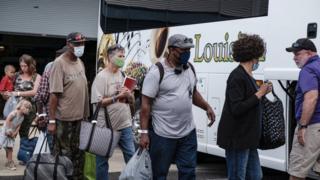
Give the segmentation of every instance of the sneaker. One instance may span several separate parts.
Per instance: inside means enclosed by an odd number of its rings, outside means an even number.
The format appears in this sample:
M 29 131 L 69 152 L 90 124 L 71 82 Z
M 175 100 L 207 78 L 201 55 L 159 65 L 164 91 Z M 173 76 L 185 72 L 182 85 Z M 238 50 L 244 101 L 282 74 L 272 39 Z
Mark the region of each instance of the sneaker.
M 11 170 L 16 170 L 16 166 L 12 160 L 10 163 L 9 161 L 9 165 L 8 169 Z
M 10 161 L 6 161 L 8 162 L 5 162 L 5 167 L 8 168 L 10 163 Z

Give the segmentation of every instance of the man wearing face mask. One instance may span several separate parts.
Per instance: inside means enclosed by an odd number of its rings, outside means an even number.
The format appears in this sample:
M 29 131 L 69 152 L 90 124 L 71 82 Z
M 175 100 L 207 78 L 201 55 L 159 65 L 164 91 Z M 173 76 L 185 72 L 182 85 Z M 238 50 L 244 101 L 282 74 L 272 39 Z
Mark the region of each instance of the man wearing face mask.
M 175 34 L 169 38 L 168 45 L 169 54 L 166 59 L 161 60 L 160 62 L 164 70 L 162 81 L 160 79 L 159 67 L 153 65 L 145 78 L 142 91 L 142 101 L 140 118 L 141 122 L 141 134 L 140 147 L 146 148 L 150 145 L 150 154 L 152 162 L 153 180 L 162 180 L 166 179 L 170 165 L 174 161 L 178 167 L 179 175 L 179 179 L 184 180 L 190 180 L 195 179 L 195 171 L 197 155 L 197 143 L 195 126 L 193 118 L 192 109 L 193 104 L 201 108 L 206 111 L 210 122 L 209 126 L 211 126 L 215 120 L 215 115 L 211 107 L 202 97 L 196 88 L 196 77 L 191 66 L 188 62 L 190 57 L 190 48 L 194 47 L 192 39 L 180 34 Z M 203 123 L 207 123 L 202 118 Z
M 105 114 L 104 107 L 107 108 L 111 123 L 112 128 L 122 133 L 118 144 L 121 149 L 123 153 L 125 162 L 127 163 L 133 155 L 135 151 L 132 129 L 131 113 L 129 105 L 134 103 L 134 97 L 132 93 L 128 88 L 122 86 L 124 79 L 123 75 L 120 71 L 124 64 L 125 54 L 125 50 L 121 45 L 116 44 L 111 46 L 107 50 L 107 55 L 106 57 L 107 63 L 104 69 L 99 72 L 96 76 L 92 86 L 91 97 L 91 103 L 95 105 L 100 101 L 103 108 L 100 108 L 97 120 L 97 126 L 104 127 L 106 126 L 105 121 Z M 99 177 L 99 180 L 108 180 L 108 160 L 104 157 L 96 155 L 96 177 Z
M 305 179 L 311 169 L 316 172 L 320 173 L 320 163 L 319 159 L 320 155 L 320 113 L 320 101 L 319 97 L 320 83 L 320 59 L 317 54 L 317 50 L 313 42 L 306 38 L 302 38 L 294 42 L 291 47 L 286 48 L 286 51 L 294 53 L 294 60 L 297 66 L 301 69 L 298 80 L 296 91 L 295 109 L 297 124 L 298 124 L 295 130 L 291 153 L 290 154 L 289 168 L 288 172 L 291 180 L 301 179 Z
M 83 54 L 86 39 L 80 32 L 73 32 L 68 35 L 66 44 L 68 48 L 63 54 L 56 58 L 52 67 L 49 82 L 50 95 L 49 102 L 49 120 L 48 129 L 49 133 L 56 133 L 55 146 L 55 151 L 60 152 L 68 157 L 73 163 L 74 170 L 73 171 L 73 179 L 83 179 L 84 153 L 79 150 L 79 139 L 81 120 L 89 118 L 89 102 L 87 82 L 84 65 L 80 58 Z

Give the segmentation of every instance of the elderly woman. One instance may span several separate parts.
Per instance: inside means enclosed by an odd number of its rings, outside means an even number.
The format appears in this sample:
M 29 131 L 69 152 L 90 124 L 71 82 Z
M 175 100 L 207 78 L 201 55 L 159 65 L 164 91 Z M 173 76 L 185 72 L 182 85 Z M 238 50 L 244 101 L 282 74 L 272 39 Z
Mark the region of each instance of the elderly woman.
M 123 75 L 120 71 L 124 64 L 125 54 L 125 49 L 117 44 L 112 46 L 107 49 L 107 64 L 104 69 L 99 72 L 95 78 L 92 86 L 91 97 L 91 103 L 95 104 L 101 101 L 103 107 L 99 111 L 99 115 L 97 119 L 97 126 L 106 126 L 105 119 L 104 108 L 107 108 L 109 115 L 112 127 L 114 130 L 118 130 L 121 134 L 119 142 L 119 145 L 123 153 L 126 164 L 133 155 L 135 151 L 134 142 L 132 131 L 131 113 L 129 105 L 130 104 L 134 103 L 134 98 L 132 92 L 127 88 L 122 86 L 124 79 Z M 96 175 L 99 179 L 104 180 L 108 180 L 108 159 L 97 155 L 96 158 Z
M 17 73 L 14 85 L 14 90 L 10 95 L 14 94 L 13 95 L 21 97 L 21 99 L 25 99 L 31 102 L 32 104 L 32 109 L 31 109 L 29 114 L 25 116 L 24 120 L 22 124 L 19 132 L 20 138 L 28 137 L 29 129 L 31 125 L 32 121 L 35 117 L 36 115 L 36 111 L 35 104 L 32 100 L 32 99 L 36 94 L 39 84 L 41 77 L 40 75 L 36 73 L 36 62 L 32 56 L 25 54 L 23 54 L 19 59 L 20 71 Z

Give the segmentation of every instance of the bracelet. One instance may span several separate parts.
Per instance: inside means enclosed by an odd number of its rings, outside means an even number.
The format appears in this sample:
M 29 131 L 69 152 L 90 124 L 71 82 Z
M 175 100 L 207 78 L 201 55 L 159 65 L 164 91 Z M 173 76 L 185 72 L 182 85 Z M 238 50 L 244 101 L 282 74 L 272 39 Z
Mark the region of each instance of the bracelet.
M 56 122 L 56 120 L 52 119 L 54 120 L 49 120 L 49 124 L 55 124 Z
M 308 127 L 307 123 L 306 125 L 301 125 L 303 124 L 298 123 L 298 130 L 307 128 Z
M 144 129 L 138 129 L 138 133 L 143 134 L 148 134 L 148 130 L 144 130 L 146 129 L 142 130 Z

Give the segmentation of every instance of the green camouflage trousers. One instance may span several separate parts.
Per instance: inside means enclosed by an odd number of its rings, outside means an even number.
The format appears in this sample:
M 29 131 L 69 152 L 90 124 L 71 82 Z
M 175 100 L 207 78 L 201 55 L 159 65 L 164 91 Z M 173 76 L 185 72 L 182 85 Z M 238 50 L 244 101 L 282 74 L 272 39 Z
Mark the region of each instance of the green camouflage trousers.
M 84 178 L 83 174 L 84 160 L 84 151 L 79 150 L 79 140 L 81 121 L 68 122 L 56 120 L 56 136 L 54 144 L 54 149 L 55 153 L 61 152 L 62 154 L 63 155 L 68 157 L 73 163 L 73 168 L 74 168 L 72 180 L 83 180 Z

